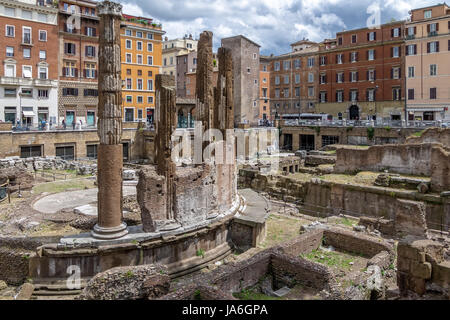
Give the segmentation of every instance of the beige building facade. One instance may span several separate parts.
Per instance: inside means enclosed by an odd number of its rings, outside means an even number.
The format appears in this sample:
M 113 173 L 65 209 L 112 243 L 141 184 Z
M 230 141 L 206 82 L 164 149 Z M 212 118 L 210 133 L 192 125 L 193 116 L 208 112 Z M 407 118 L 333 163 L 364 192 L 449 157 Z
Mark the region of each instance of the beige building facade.
M 177 71 L 177 56 L 186 54 L 193 51 L 197 51 L 197 46 L 198 40 L 193 39 L 192 35 L 170 40 L 166 37 L 163 42 L 162 53 L 162 74 L 174 75 L 176 79 Z
M 450 9 L 445 3 L 433 6 L 412 10 L 410 20 L 406 24 L 405 32 L 406 44 L 406 55 L 405 59 L 406 65 L 407 108 L 408 120 L 434 121 L 439 120 L 450 121 L 450 115 Z

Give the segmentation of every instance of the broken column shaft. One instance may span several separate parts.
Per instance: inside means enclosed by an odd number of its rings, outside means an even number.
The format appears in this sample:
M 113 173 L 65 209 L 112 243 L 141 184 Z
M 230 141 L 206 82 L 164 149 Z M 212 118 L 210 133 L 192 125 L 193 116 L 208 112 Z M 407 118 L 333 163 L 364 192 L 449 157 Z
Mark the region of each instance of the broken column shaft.
M 95 238 L 106 239 L 112 239 L 121 237 L 127 234 L 126 224 L 123 222 L 122 201 L 123 196 L 122 189 L 123 147 L 121 143 L 122 129 L 122 98 L 120 30 L 122 5 L 108 1 L 103 1 L 97 5 L 98 13 L 100 17 L 99 31 L 99 68 L 98 89 L 99 93 L 98 116 L 98 134 L 100 141 L 98 148 L 98 222 L 91 233 Z

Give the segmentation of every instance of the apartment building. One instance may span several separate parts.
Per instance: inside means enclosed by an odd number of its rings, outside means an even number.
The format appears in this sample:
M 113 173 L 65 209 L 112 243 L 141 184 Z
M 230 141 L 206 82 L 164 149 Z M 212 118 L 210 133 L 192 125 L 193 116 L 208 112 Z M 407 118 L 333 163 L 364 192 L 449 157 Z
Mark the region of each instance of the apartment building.
M 242 35 L 221 39 L 222 47 L 230 49 L 232 53 L 233 65 L 233 80 L 234 106 L 235 114 L 234 119 L 235 125 L 244 124 L 253 126 L 258 124 L 260 95 L 259 89 L 260 63 L 260 45 Z
M 269 57 L 265 56 L 260 56 L 260 69 L 259 82 L 260 86 L 259 115 L 259 120 L 272 120 L 270 109 L 270 62 Z
M 174 75 L 176 79 L 176 70 L 177 56 L 186 54 L 193 51 L 197 51 L 197 47 L 198 41 L 193 39 L 192 35 L 186 36 L 184 37 L 170 40 L 166 37 L 163 43 L 162 56 L 163 54 L 162 71 L 163 74 Z
M 404 90 L 405 79 L 403 75 L 405 50 L 404 45 L 404 21 L 399 21 L 382 25 L 378 28 L 371 29 L 367 28 L 338 32 L 335 41 L 328 40 L 321 43 L 319 53 L 319 73 L 318 78 L 319 88 L 316 112 L 328 114 L 329 118 L 338 119 L 361 120 L 372 119 L 377 121 L 386 120 L 401 120 L 405 118 Z
M 270 57 L 270 66 L 271 70 L 270 83 L 271 84 L 270 91 L 271 115 L 273 119 L 298 119 L 302 113 L 313 113 L 317 102 L 318 64 L 318 53 L 319 47 L 318 43 L 304 39 L 292 44 L 290 53 Z
M 410 18 L 406 23 L 405 37 L 406 47 L 406 55 L 405 59 L 406 69 L 407 108 L 408 120 L 422 120 L 426 121 L 439 120 L 450 120 L 450 9 L 445 3 L 432 6 L 412 10 L 410 14 Z
M 60 68 L 59 75 L 59 125 L 64 120 L 67 127 L 76 127 L 95 126 L 97 122 L 98 88 L 98 42 L 99 20 L 96 10 L 97 1 L 87 0 L 64 0 L 59 2 L 59 64 Z
M 160 73 L 162 58 L 162 36 L 165 32 L 161 30 L 161 25 L 155 23 L 149 18 L 137 17 L 129 15 L 123 14 L 123 18 L 121 34 L 122 77 L 125 84 L 122 90 L 123 100 L 123 118 L 125 122 L 144 121 L 150 123 L 154 123 L 155 95 L 155 81 L 156 75 Z
M 0 121 L 11 122 L 19 126 L 37 126 L 43 121 L 55 123 L 57 118 L 58 58 L 58 34 L 57 17 L 58 11 L 53 4 L 53 1 L 19 0 L 0 0 L 0 58 L 3 64 L 0 70 Z
M 191 51 L 191 52 L 177 56 L 176 59 L 176 77 L 177 93 L 177 97 L 185 98 L 189 97 L 191 98 L 195 97 L 195 79 L 197 64 L 197 51 Z M 189 73 L 194 75 L 193 80 Z M 192 81 L 194 86 L 192 91 Z

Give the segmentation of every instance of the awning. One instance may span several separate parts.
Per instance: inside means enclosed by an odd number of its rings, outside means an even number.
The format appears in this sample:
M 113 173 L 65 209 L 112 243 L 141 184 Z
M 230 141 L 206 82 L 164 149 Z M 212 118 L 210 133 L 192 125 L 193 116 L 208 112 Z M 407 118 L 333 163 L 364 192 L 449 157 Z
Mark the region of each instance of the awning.
M 23 116 L 26 117 L 34 117 L 35 115 L 36 114 L 32 111 L 23 111 Z
M 440 112 L 444 111 L 444 107 L 428 108 L 424 107 L 426 108 L 407 108 L 407 111 L 418 112 Z

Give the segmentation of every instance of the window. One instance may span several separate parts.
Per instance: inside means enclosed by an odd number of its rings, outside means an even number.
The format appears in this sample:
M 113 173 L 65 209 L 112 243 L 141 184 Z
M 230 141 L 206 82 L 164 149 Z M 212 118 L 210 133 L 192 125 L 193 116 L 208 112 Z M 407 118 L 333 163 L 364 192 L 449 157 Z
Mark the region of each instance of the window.
M 398 28 L 393 28 L 391 32 L 391 36 L 394 37 L 399 37 L 400 35 L 400 30 L 402 29 Z
M 141 79 L 137 79 L 137 90 L 143 90 L 143 80 Z
M 42 155 L 42 146 L 22 146 L 21 148 L 20 146 L 21 152 L 20 156 L 21 158 L 36 157 L 41 157 Z
M 416 33 L 416 27 L 408 27 L 407 32 L 408 37 L 412 38 Z
M 289 97 L 289 88 L 285 88 L 283 91 L 284 97 L 287 98 Z
M 408 45 L 407 48 L 407 53 L 405 54 L 410 55 L 416 55 L 417 53 L 417 45 L 413 44 L 414 45 Z
M 77 77 L 77 69 L 75 67 L 75 63 L 73 62 L 65 62 L 64 72 L 64 76 L 69 77 Z
M 290 61 L 284 61 L 283 66 L 284 64 L 284 70 L 289 70 L 290 68 Z
M 334 136 L 322 135 L 322 147 L 323 147 L 328 145 L 339 144 L 339 136 Z
M 137 64 L 143 64 L 143 59 L 142 55 L 137 55 Z
M 137 103 L 143 103 L 143 96 L 137 96 Z
M 22 42 L 24 44 L 32 44 L 31 29 L 32 28 L 27 27 L 23 27 Z
M 280 62 L 276 61 L 274 64 L 274 71 L 280 71 Z
M 393 99 L 395 101 L 401 100 L 401 89 L 396 87 L 392 89 Z
M 326 65 L 327 60 L 326 56 L 321 56 L 320 59 L 320 64 L 323 65 L 321 66 Z
M 89 78 L 93 79 L 96 78 L 96 65 L 93 63 L 86 63 L 85 66 L 85 78 Z
M 275 84 L 278 85 L 280 84 L 280 78 L 281 77 L 277 76 L 275 78 Z
M 436 35 L 436 34 L 438 30 L 438 28 L 439 28 L 437 23 L 433 23 L 428 25 L 427 26 L 427 30 L 430 36 L 431 35 Z
M 368 89 L 367 92 L 367 101 L 368 101 L 372 102 L 375 101 L 375 89 Z
M 128 78 L 126 80 L 126 86 L 128 90 L 131 90 L 132 88 L 132 79 Z
M 126 95 L 126 102 L 128 103 L 132 103 L 133 99 L 132 100 L 132 96 L 128 95 L 127 97 Z
M 43 99 L 48 99 L 48 90 L 40 90 L 39 88 L 38 93 L 38 98 Z
M 295 87 L 295 96 L 298 97 L 300 96 L 300 87 Z
M 43 41 L 46 42 L 47 40 L 47 31 L 43 30 L 40 30 L 39 33 L 39 41 Z
M 425 11 L 424 12 L 424 18 L 427 19 L 431 18 L 432 16 L 432 10 L 427 10 Z
M 376 77 L 375 74 L 376 76 L 376 71 L 372 69 L 373 70 L 368 70 L 367 73 L 367 80 L 370 81 L 375 81 Z
M 400 77 L 400 67 L 393 67 L 391 70 L 391 78 L 394 79 L 399 79 Z
M 431 42 L 427 43 L 427 53 L 432 53 L 439 52 L 439 41 L 434 41 L 436 42 Z
M 55 148 L 55 154 L 56 156 L 61 158 L 64 160 L 73 160 L 74 158 L 74 146 L 61 146 Z
M 138 76 L 142 76 L 142 70 L 138 70 L 137 72 Z
M 308 87 L 308 97 L 314 97 L 314 87 Z
M 326 74 L 320 74 L 319 80 L 320 84 L 326 84 Z
M 42 60 L 46 60 L 46 51 L 44 50 L 40 50 L 39 58 Z
M 5 77 L 15 77 L 16 75 L 16 65 L 14 64 L 5 64 Z
M 355 34 L 351 36 L 351 41 L 352 43 L 356 43 L 357 41 L 357 35 Z
M 325 92 L 320 92 L 319 97 L 321 103 L 323 103 L 327 102 L 327 93 Z
M 308 60 L 308 67 L 312 67 L 314 66 L 315 58 L 313 57 L 309 57 Z
M 376 33 L 374 30 L 373 32 L 369 32 L 367 35 L 368 41 L 375 41 L 376 39 Z
M 141 41 L 137 41 L 137 49 L 138 51 L 142 51 L 143 49 L 142 42 Z
M 400 47 L 392 47 L 392 57 L 397 58 L 400 56 Z
M 95 57 L 96 55 L 96 48 L 93 46 L 86 46 L 85 49 L 85 56 L 88 57 Z
M 295 69 L 299 69 L 301 66 L 301 60 L 299 59 L 295 59 L 294 61 L 294 65 Z
M 247 68 L 247 73 L 250 74 L 251 73 L 251 69 L 249 68 Z
M 132 41 L 130 40 L 126 40 L 126 49 L 132 49 Z
M 152 91 L 153 89 L 153 81 L 152 79 L 148 79 L 147 82 L 147 90 Z
M 39 67 L 39 79 L 44 80 L 48 79 L 48 68 L 46 67 Z
M 133 122 L 134 120 L 134 109 L 130 108 L 125 108 L 125 121 L 129 122 Z
M 78 89 L 76 88 L 63 88 L 63 96 L 78 96 Z
M 31 88 L 22 88 L 22 91 L 21 92 L 23 96 L 25 96 L 32 97 L 33 95 L 33 89 Z M 24 108 L 26 108 L 25 106 Z M 32 107 L 31 108 L 32 110 Z
M 143 33 L 139 31 L 136 32 L 136 37 L 141 38 L 143 37 Z
M 430 88 L 430 99 L 437 99 L 437 89 L 435 88 Z
M 414 66 L 410 66 L 409 68 L 408 66 L 408 78 L 414 78 L 415 76 L 415 68 Z
M 98 90 L 96 89 L 84 89 L 84 96 L 86 97 L 88 96 L 93 97 L 97 97 L 98 95 Z
M 148 77 L 152 77 L 152 71 L 148 71 Z
M 128 36 L 132 36 L 132 31 L 128 29 L 125 30 L 125 35 Z
M 142 109 L 138 109 L 138 119 L 142 119 L 143 117 L 143 110 Z
M 276 98 L 280 98 L 280 90 L 281 89 L 277 88 L 275 90 L 275 96 Z
M 351 55 L 351 60 L 352 64 L 353 62 L 357 62 L 358 58 L 358 52 L 352 52 Z
M 22 66 L 22 77 L 25 78 L 32 78 L 32 66 Z
M 295 83 L 298 84 L 300 83 L 300 74 L 295 74 Z
M 342 45 L 343 43 L 343 39 L 344 38 L 340 37 L 338 39 L 338 45 Z
M 408 89 L 408 100 L 414 100 L 414 89 Z
M 337 81 L 335 82 L 339 83 L 343 83 L 344 81 L 344 73 L 342 72 L 338 73 L 337 74 Z
M 284 75 L 284 84 L 289 84 L 289 75 Z
M 16 121 L 16 107 L 5 107 L 4 115 L 5 117 L 5 122 L 15 123 Z
M 153 96 L 148 96 L 148 103 L 151 104 L 153 103 Z
M 253 59 L 257 59 L 257 54 L 255 53 L 253 53 Z
M 71 55 L 75 55 L 76 53 L 76 45 L 72 43 L 65 43 L 64 45 L 65 47 L 65 51 L 64 49 L 65 54 Z
M 23 51 L 23 57 L 27 59 L 31 58 L 31 49 L 29 48 L 24 48 Z
M 14 47 L 6 47 L 6 56 L 9 57 L 14 57 Z
M 369 50 L 368 51 L 368 60 L 370 61 L 375 60 L 375 50 L 373 49 Z
M 430 67 L 430 76 L 436 76 L 437 74 L 437 65 L 435 64 L 431 64 Z
M 147 50 L 148 52 L 152 52 L 153 50 L 153 44 L 151 43 L 147 43 Z
M 337 64 L 342 64 L 343 62 L 343 54 L 337 54 L 336 56 L 336 60 Z
M 170 65 L 173 65 L 174 64 L 173 59 L 173 57 L 170 57 Z
M 350 97 L 351 101 L 358 101 L 358 91 L 356 90 L 351 90 L 350 93 Z
M 97 145 L 87 145 L 86 148 L 86 152 L 87 152 L 86 156 L 91 159 L 97 159 L 98 152 L 97 151 Z
M 15 27 L 13 26 L 6 25 L 6 31 L 5 36 L 10 37 L 15 37 Z
M 152 40 L 153 38 L 153 34 L 151 33 L 147 33 L 147 39 Z
M 314 74 L 312 73 L 308 73 L 308 81 L 309 83 L 313 83 L 314 81 Z
M 153 65 L 153 57 L 151 56 L 147 56 L 147 65 Z
M 357 82 L 358 80 L 358 72 L 354 71 L 350 72 L 351 83 L 352 82 Z
M 17 92 L 16 88 L 5 88 L 4 91 L 4 95 L 9 97 L 15 97 L 17 96 Z
M 132 55 L 129 53 L 127 53 L 126 56 L 126 63 L 132 63 Z

